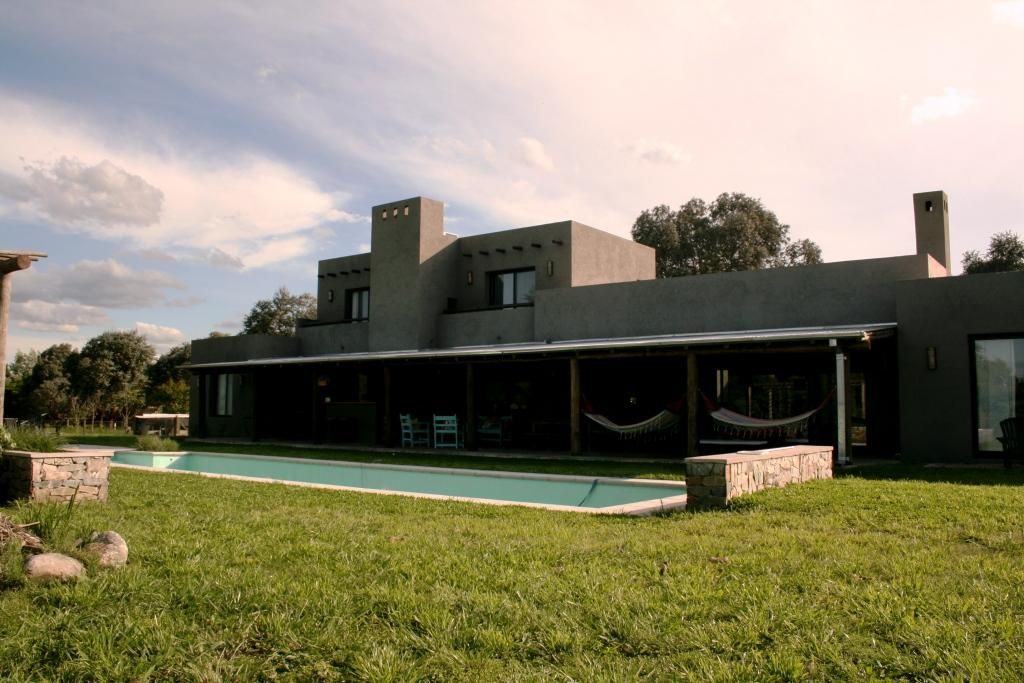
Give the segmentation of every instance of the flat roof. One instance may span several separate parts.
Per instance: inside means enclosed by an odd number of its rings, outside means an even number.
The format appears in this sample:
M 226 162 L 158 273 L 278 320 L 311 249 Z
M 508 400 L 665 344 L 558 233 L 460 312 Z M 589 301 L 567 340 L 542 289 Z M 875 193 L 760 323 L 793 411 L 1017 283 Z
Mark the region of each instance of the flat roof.
M 895 322 L 854 325 L 803 327 L 663 335 L 481 345 L 432 349 L 361 352 L 282 357 L 192 364 L 187 367 L 194 369 L 280 365 L 387 360 L 474 357 L 491 357 L 611 349 L 636 349 L 807 341 L 833 339 L 868 339 L 892 334 L 897 326 Z

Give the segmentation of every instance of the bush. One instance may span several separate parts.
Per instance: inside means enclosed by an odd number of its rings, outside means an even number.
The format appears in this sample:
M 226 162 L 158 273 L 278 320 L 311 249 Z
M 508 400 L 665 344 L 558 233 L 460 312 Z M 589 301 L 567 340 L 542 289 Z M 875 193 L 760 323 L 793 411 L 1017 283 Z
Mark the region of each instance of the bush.
M 13 449 L 17 447 L 17 444 L 9 432 L 4 428 L 0 426 L 0 451 L 5 450 Z
M 153 452 L 179 451 L 180 449 L 178 442 L 174 440 L 153 435 L 147 435 L 138 437 L 136 446 L 138 450 Z
M 49 432 L 42 429 L 31 427 L 17 427 L 10 430 L 9 436 L 16 445 L 16 449 L 37 452 L 60 452 L 67 443 L 66 438 L 54 432 Z

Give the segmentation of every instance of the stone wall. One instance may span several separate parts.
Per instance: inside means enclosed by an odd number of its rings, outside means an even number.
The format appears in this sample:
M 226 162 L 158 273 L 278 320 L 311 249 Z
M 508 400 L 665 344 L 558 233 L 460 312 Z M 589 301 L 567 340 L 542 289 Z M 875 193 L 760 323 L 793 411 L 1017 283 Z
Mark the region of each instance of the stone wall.
M 734 497 L 768 488 L 774 488 L 810 480 L 832 478 L 833 466 L 833 448 L 829 446 L 793 446 L 755 451 L 743 451 L 726 454 L 686 458 L 687 508 L 692 509 L 715 508 L 725 507 Z
M 56 453 L 41 453 L 12 450 L 6 450 L 0 458 L 0 500 L 27 499 L 42 502 L 67 502 L 74 496 L 76 501 L 106 501 L 108 496 L 108 476 L 112 451 L 87 452 L 75 451 Z

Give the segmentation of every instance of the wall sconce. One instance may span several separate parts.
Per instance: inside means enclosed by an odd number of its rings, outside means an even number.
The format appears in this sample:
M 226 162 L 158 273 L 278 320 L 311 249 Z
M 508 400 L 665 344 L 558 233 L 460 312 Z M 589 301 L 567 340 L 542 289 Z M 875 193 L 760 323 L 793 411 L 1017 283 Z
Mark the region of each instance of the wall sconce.
M 469 285 L 473 285 L 474 279 L 473 271 L 467 271 L 466 276 L 466 284 Z
M 550 277 L 554 275 L 554 264 L 553 260 L 548 260 L 546 266 L 547 275 Z
M 928 346 L 926 349 L 926 364 L 928 370 L 933 371 L 937 369 L 937 352 L 936 347 L 932 346 Z

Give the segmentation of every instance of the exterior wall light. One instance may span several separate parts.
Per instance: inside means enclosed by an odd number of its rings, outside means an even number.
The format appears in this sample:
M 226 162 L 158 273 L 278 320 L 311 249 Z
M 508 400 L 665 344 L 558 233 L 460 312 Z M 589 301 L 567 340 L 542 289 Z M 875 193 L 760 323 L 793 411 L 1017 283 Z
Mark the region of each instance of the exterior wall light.
M 467 271 L 466 276 L 466 284 L 469 286 L 473 285 L 474 279 L 473 271 Z
M 548 260 L 546 266 L 547 275 L 550 277 L 554 275 L 554 264 L 553 260 Z
M 928 346 L 926 349 L 926 364 L 928 370 L 933 371 L 937 369 L 937 352 L 936 347 L 932 346 Z

